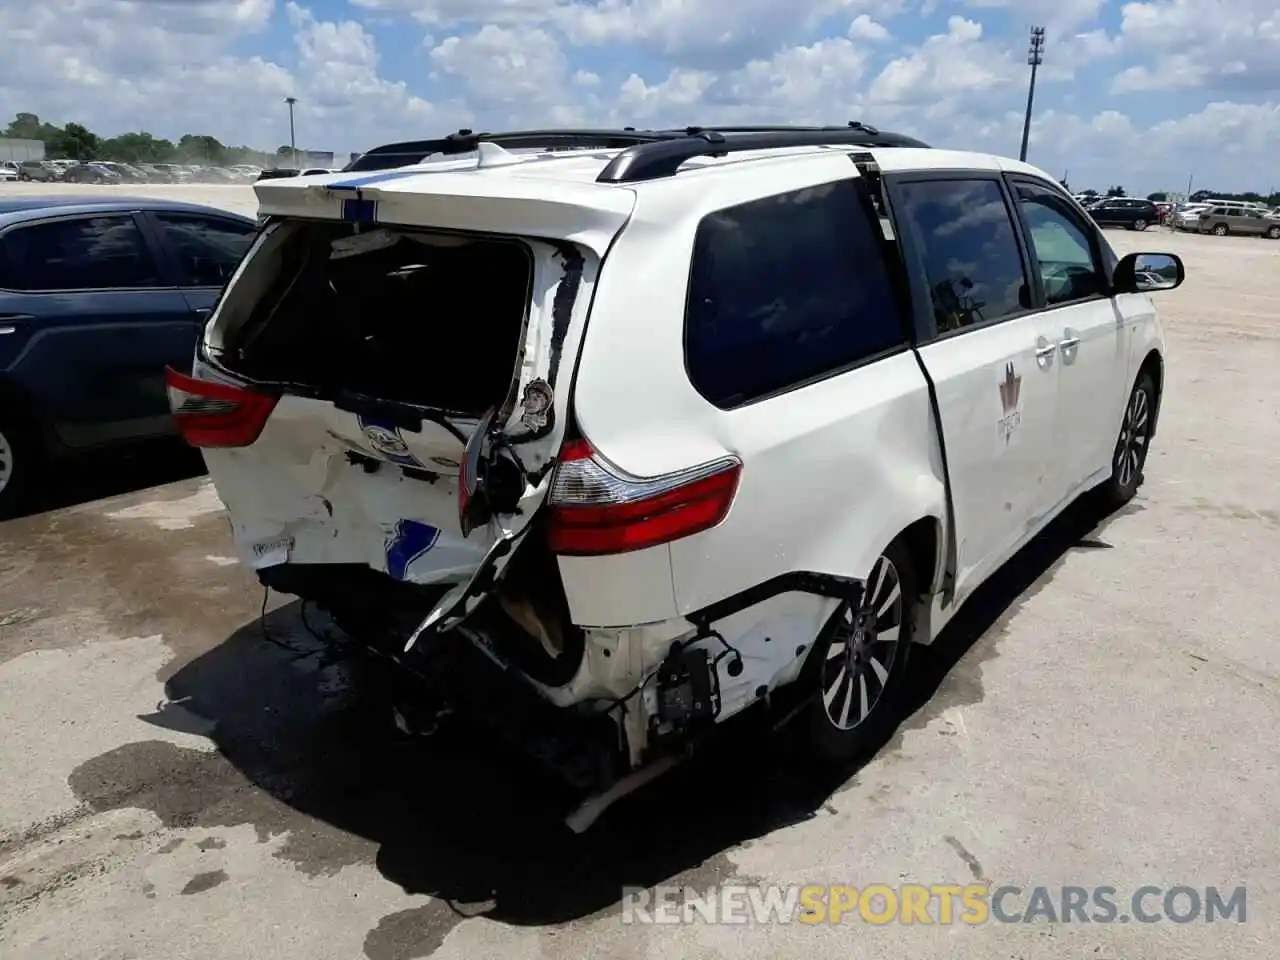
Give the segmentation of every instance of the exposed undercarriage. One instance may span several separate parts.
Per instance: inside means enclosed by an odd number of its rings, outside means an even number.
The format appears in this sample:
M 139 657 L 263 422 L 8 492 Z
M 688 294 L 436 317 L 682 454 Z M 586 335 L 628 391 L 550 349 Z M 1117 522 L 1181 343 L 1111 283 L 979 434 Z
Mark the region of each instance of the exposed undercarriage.
M 556 705 L 541 694 L 538 687 L 561 687 L 573 680 L 584 661 L 584 632 L 570 623 L 553 565 L 537 562 L 537 551 L 524 551 L 524 562 L 514 559 L 499 589 L 461 625 L 445 632 L 424 634 L 406 651 L 406 642 L 448 586 L 423 586 L 397 581 L 366 566 L 354 564 L 286 564 L 259 570 L 260 582 L 277 592 L 299 596 L 326 611 L 340 628 L 375 659 L 395 723 L 406 733 L 426 736 L 453 727 L 468 735 L 479 728 L 547 768 L 573 792 L 578 804 L 566 819 L 574 830 L 585 830 L 610 804 L 678 763 L 715 728 L 720 702 L 715 655 L 692 644 L 704 634 L 674 644 L 659 666 L 640 679 L 631 693 L 612 699 L 593 699 L 567 706 Z M 637 737 L 637 716 L 641 717 L 642 763 L 627 736 Z M 720 661 L 733 650 L 712 634 L 721 646 Z

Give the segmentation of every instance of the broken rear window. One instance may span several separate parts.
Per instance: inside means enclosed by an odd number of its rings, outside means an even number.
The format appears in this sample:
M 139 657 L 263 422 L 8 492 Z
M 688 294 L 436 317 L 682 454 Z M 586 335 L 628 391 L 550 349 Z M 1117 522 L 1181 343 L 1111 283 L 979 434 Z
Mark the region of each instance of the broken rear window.
M 533 256 L 521 241 L 379 230 L 358 234 L 350 223 L 294 223 L 280 254 L 281 269 L 239 331 L 229 332 L 220 363 L 252 380 L 304 385 L 324 395 L 345 391 L 380 399 L 477 416 L 505 400 L 521 355 L 532 284 Z

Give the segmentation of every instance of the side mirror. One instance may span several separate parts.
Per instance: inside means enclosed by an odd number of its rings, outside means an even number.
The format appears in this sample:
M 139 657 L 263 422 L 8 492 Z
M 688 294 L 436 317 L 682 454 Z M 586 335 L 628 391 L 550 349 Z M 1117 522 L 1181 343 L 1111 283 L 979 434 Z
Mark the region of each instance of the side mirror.
M 1131 253 L 1121 259 L 1114 272 L 1113 286 L 1116 293 L 1147 293 L 1174 289 L 1182 284 L 1185 279 L 1185 266 L 1176 254 L 1156 253 Z

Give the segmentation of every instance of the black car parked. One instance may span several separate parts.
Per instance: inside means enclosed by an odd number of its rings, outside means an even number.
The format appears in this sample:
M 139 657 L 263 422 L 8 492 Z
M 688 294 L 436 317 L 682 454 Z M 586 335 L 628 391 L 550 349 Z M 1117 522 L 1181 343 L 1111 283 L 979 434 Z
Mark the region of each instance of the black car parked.
M 104 184 L 122 182 L 119 174 L 107 167 L 93 162 L 82 162 L 68 168 L 63 178 L 65 182 L 78 183 L 91 183 Z
M 1103 199 L 1089 206 L 1086 210 L 1097 224 L 1104 225 L 1122 226 L 1132 230 L 1142 231 L 1160 222 L 1160 214 L 1155 202 L 1141 199 L 1112 197 Z
M 258 181 L 273 179 L 294 177 L 300 174 L 299 170 L 291 168 L 272 168 L 268 169 L 263 169 L 258 175 L 256 179 Z
M 17 510 L 54 459 L 107 445 L 173 434 L 164 378 L 166 365 L 182 369 L 191 363 L 197 338 L 221 290 L 257 233 L 255 220 L 222 210 L 154 198 L 0 197 L 0 517 Z

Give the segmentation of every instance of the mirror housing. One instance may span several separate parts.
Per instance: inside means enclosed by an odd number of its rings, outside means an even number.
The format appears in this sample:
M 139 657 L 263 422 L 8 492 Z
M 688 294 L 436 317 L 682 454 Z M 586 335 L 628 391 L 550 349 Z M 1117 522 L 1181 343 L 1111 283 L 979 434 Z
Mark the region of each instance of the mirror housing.
M 1148 293 L 1175 289 L 1185 281 L 1185 266 L 1178 255 L 1167 253 L 1130 253 L 1119 261 L 1114 272 L 1113 285 L 1114 293 Z

